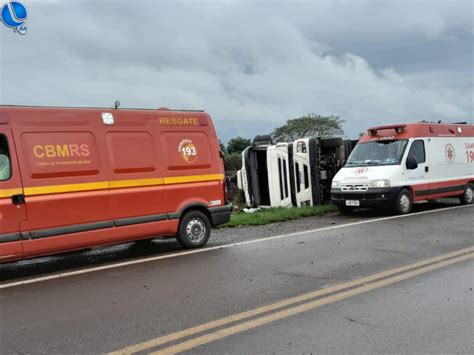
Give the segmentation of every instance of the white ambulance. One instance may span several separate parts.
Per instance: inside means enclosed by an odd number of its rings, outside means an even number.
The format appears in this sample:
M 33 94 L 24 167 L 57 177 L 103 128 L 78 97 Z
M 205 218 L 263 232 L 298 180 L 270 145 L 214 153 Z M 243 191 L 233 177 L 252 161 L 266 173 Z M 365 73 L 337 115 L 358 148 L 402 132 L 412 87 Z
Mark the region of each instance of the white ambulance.
M 465 124 L 424 123 L 390 125 L 369 128 L 350 155 L 346 163 L 333 179 L 331 187 L 331 200 L 342 213 L 348 213 L 359 207 L 390 207 L 395 213 L 402 214 L 410 213 L 413 202 L 448 197 L 459 197 L 462 204 L 473 204 L 474 176 L 474 126 Z

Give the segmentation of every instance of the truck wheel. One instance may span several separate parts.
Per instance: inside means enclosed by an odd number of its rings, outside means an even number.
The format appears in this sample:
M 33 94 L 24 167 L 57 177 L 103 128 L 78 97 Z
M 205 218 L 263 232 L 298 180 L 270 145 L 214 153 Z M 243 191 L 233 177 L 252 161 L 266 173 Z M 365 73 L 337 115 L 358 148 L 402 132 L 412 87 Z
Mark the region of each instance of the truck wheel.
M 464 190 L 464 192 L 462 196 L 460 196 L 460 200 L 461 204 L 465 205 L 474 203 L 473 202 L 474 186 L 474 184 L 470 183 L 468 184 L 467 184 Z
M 342 138 L 338 137 L 336 138 L 322 138 L 321 141 L 321 147 L 324 148 L 333 148 L 341 146 L 343 142 Z
M 412 206 L 413 202 L 412 200 L 412 196 L 409 190 L 404 188 L 399 193 L 396 199 L 394 208 L 394 212 L 397 214 L 406 214 L 410 213 Z
M 203 213 L 199 211 L 190 211 L 185 214 L 181 219 L 177 236 L 176 235 L 177 240 L 183 247 L 188 248 L 198 248 L 204 246 L 207 242 L 210 236 L 211 226 L 208 217 Z
M 354 211 L 354 207 L 348 206 L 337 206 L 338 209 L 341 214 L 349 215 L 350 214 Z

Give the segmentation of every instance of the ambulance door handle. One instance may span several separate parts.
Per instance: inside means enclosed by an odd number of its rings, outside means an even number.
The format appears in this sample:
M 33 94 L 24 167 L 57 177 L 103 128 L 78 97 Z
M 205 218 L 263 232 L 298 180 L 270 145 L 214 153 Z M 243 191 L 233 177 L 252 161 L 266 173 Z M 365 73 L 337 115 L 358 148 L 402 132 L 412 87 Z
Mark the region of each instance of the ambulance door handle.
M 429 167 L 427 166 L 425 166 L 425 172 L 427 173 L 429 171 Z
M 18 205 L 26 203 L 25 202 L 25 198 L 24 194 L 20 194 L 16 195 L 13 195 L 12 198 L 12 202 L 14 205 Z

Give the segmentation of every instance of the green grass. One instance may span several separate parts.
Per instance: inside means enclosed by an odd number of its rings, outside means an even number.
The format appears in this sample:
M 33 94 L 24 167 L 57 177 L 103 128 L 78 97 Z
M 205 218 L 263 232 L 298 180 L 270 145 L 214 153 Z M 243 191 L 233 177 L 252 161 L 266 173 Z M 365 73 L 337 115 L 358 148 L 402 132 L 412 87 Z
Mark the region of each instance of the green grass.
M 310 206 L 298 208 L 280 208 L 266 209 L 251 213 L 240 212 L 232 215 L 230 221 L 221 227 L 230 227 L 230 228 L 244 225 L 262 225 L 296 219 L 304 217 L 321 215 L 338 210 L 334 205 L 328 204 L 329 205 L 314 206 Z

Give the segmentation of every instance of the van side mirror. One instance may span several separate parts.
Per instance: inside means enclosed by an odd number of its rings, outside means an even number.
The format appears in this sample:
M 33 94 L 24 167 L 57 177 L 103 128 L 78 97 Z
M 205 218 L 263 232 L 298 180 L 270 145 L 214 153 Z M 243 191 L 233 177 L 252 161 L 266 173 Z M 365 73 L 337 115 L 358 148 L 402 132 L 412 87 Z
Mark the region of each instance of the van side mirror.
M 418 165 L 418 163 L 416 157 L 412 155 L 411 155 L 407 157 L 406 164 L 406 168 L 410 170 L 412 170 L 417 169 Z

